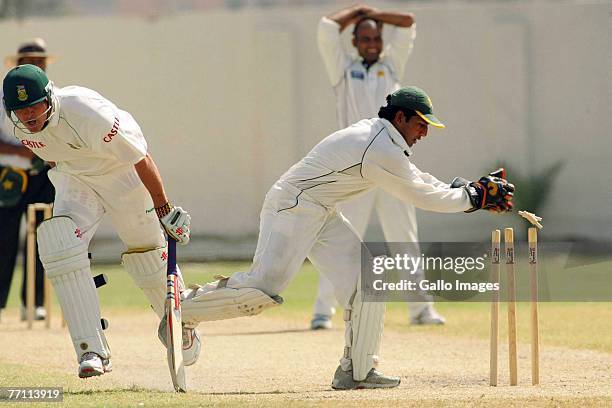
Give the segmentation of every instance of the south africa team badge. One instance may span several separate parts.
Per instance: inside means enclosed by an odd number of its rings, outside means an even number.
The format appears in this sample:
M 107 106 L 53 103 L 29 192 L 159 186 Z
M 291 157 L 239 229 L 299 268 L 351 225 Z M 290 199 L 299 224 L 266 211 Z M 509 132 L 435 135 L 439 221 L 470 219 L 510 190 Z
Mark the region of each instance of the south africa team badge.
M 24 85 L 17 85 L 17 96 L 18 100 L 22 101 L 22 102 L 27 100 L 28 99 L 28 95 L 27 93 Z

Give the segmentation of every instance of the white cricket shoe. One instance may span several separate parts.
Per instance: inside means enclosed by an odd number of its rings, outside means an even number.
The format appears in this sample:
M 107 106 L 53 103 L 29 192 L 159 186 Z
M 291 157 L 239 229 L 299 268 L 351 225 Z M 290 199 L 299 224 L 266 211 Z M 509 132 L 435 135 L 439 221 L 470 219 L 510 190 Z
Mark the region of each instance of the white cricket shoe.
M 196 328 L 187 328 L 184 323 L 182 326 L 182 343 L 183 365 L 188 366 L 192 365 L 197 362 L 201 349 L 201 340 L 199 332 Z M 166 324 L 167 320 L 165 315 L 160 322 L 158 329 L 158 338 L 166 348 L 167 347 L 166 334 Z
M 432 305 L 428 305 L 416 316 L 411 319 L 411 325 L 441 325 L 445 324 L 445 318 L 436 311 Z
M 332 325 L 331 316 L 323 314 L 315 314 L 312 319 L 311 322 L 311 330 L 322 330 L 331 329 Z
M 88 352 L 81 356 L 79 367 L 78 374 L 80 378 L 86 378 L 90 377 L 103 375 L 104 373 L 112 371 L 112 365 L 109 359 L 103 359 L 97 354 L 93 352 Z

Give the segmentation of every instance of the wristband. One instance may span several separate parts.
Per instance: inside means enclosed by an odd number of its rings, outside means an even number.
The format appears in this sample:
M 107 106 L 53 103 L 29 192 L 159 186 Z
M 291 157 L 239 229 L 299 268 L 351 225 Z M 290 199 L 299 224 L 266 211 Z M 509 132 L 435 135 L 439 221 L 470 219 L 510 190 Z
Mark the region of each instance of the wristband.
M 155 208 L 155 212 L 156 212 L 158 218 L 160 219 L 167 215 L 171 212 L 173 207 L 168 203 L 170 202 L 166 202 L 164 205 Z

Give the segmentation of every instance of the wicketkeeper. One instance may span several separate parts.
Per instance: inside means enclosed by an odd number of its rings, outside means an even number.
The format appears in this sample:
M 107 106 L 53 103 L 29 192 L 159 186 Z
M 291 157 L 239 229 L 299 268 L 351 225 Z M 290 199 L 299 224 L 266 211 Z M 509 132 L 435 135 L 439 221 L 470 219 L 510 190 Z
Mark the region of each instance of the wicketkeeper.
M 231 277 L 186 290 L 183 302 L 183 322 L 192 328 L 202 321 L 224 319 L 260 313 L 264 309 L 282 302 L 279 296 L 299 270 L 305 258 L 309 258 L 313 265 L 332 282 L 337 298 L 345 309 L 346 346 L 332 382 L 333 389 L 386 388 L 399 386 L 400 378 L 383 375 L 374 369 L 382 333 L 385 304 L 381 302 L 364 302 L 359 287 L 362 242 L 350 226 L 335 210 L 337 204 L 378 187 L 405 201 L 425 210 L 448 213 L 467 212 L 483 209 L 498 212 L 511 211 L 514 187 L 499 175 L 486 175 L 473 183 L 457 177 L 450 185 L 421 170 L 411 163 L 412 145 L 427 135 L 428 125 L 441 126 L 441 122 L 433 115 L 431 101 L 423 90 L 409 86 L 387 96 L 387 105 L 380 109 L 379 118 L 363 120 L 324 139 L 305 157 L 286 172 L 267 193 L 261 213 L 259 240 L 250 271 L 234 273 Z
M 127 250 L 122 257 L 124 267 L 147 297 L 158 317 L 163 318 L 166 292 L 166 243 L 160 223 L 168 234 L 182 244 L 187 244 L 190 236 L 190 216 L 181 208 L 170 205 L 154 160 L 147 152 L 147 144 L 139 126 L 130 114 L 122 110 L 93 90 L 76 86 L 56 88 L 41 69 L 32 65 L 21 65 L 9 71 L 3 81 L 4 107 L 14 126 L 14 135 L 35 154 L 46 161 L 56 163 L 48 175 L 56 190 L 53 218 L 42 223 L 38 230 L 38 242 L 41 261 L 56 293 L 69 329 L 79 365 L 78 373 L 81 378 L 101 375 L 111 370 L 111 353 L 101 326 L 98 296 L 90 271 L 88 245 L 103 217 L 106 213 Z M 200 339 L 196 329 L 184 329 L 183 334 L 183 350 L 185 365 L 194 364 L 200 351 Z

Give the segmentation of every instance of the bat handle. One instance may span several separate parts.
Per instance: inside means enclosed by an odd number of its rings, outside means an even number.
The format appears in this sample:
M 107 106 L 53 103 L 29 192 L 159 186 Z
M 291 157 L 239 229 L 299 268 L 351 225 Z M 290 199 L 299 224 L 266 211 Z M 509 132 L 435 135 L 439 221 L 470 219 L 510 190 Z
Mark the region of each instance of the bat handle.
M 168 253 L 167 270 L 168 274 L 176 274 L 176 240 L 170 237 L 168 237 Z

